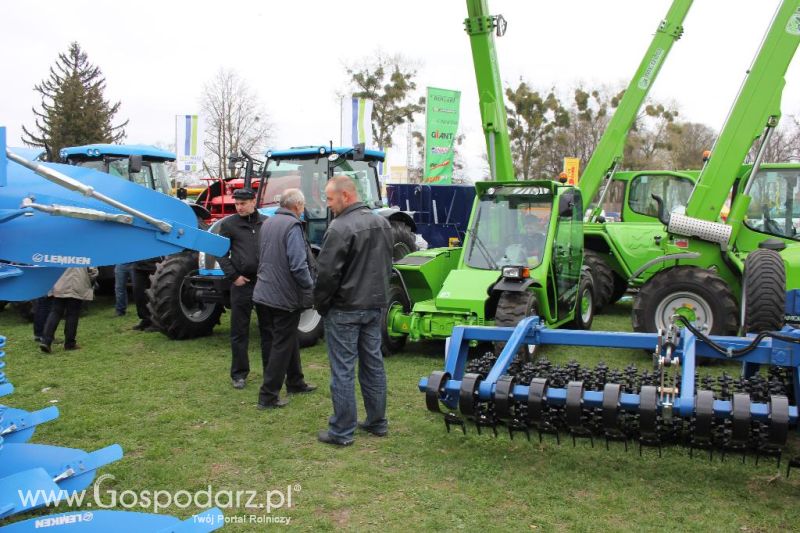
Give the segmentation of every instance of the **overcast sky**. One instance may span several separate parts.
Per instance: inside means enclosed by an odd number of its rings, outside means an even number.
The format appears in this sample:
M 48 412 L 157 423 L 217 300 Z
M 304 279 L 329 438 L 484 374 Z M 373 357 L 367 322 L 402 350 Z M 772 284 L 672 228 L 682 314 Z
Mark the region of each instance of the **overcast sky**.
M 21 125 L 33 126 L 32 108 L 41 102 L 32 87 L 45 78 L 58 53 L 66 51 L 71 41 L 78 41 L 107 79 L 107 98 L 122 102 L 118 118 L 129 119 L 127 143 L 174 143 L 174 115 L 198 112 L 201 89 L 221 67 L 234 69 L 256 89 L 275 127 L 275 147 L 339 142 L 339 105 L 336 95 L 348 87 L 344 66 L 381 51 L 388 54 L 401 53 L 418 65 L 417 87 L 435 86 L 462 91 L 461 131 L 466 134 L 467 163 L 478 167 L 484 149 L 469 42 L 462 28 L 467 9 L 464 0 L 340 1 L 304 0 L 282 1 L 152 1 L 27 0 L 3 3 L 0 18 L 0 92 L 0 125 L 7 125 L 9 144 L 20 144 Z M 567 90 L 581 83 L 587 86 L 628 84 L 657 26 L 669 8 L 671 0 L 489 0 L 492 14 L 501 14 L 509 21 L 507 34 L 496 41 L 503 83 L 516 85 L 522 77 L 534 88 Z M 685 34 L 674 48 L 650 94 L 653 98 L 678 105 L 683 119 L 705 123 L 719 130 L 779 1 L 773 0 L 696 0 L 685 22 Z M 788 73 L 783 103 L 784 114 L 800 114 L 800 70 L 795 62 Z M 395 144 L 405 144 L 404 135 L 398 135 Z

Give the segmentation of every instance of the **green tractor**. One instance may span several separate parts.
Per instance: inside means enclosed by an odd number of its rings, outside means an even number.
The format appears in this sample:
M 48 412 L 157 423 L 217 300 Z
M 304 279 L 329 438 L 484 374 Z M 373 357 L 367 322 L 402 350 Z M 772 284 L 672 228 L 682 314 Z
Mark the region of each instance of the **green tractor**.
M 444 339 L 451 335 L 453 327 L 461 325 L 485 325 L 514 326 L 524 317 L 538 315 L 545 325 L 590 329 L 594 313 L 592 275 L 582 264 L 583 253 L 582 204 L 580 191 L 573 187 L 550 181 L 477 182 L 475 202 L 463 247 L 433 249 L 411 253 L 396 263 L 385 316 L 384 347 L 389 353 L 402 350 L 407 340 Z

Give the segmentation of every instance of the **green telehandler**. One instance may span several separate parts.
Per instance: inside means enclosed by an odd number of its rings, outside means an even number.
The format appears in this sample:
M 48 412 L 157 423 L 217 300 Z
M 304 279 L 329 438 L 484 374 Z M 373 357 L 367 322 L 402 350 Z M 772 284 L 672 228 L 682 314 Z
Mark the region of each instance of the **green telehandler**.
M 550 327 L 569 326 L 590 329 L 594 312 L 592 276 L 583 264 L 583 205 L 581 193 L 577 188 L 549 180 L 515 182 L 503 95 L 493 35 L 501 36 L 507 26 L 502 16 L 488 16 L 487 0 L 467 0 L 468 14 L 465 25 L 471 44 L 483 125 L 490 165 L 490 181 L 476 183 L 476 195 L 463 247 L 433 249 L 412 253 L 396 263 L 389 301 L 384 317 L 384 349 L 388 352 L 401 351 L 407 339 L 444 339 L 450 336 L 455 325 L 515 325 L 524 317 L 538 315 Z

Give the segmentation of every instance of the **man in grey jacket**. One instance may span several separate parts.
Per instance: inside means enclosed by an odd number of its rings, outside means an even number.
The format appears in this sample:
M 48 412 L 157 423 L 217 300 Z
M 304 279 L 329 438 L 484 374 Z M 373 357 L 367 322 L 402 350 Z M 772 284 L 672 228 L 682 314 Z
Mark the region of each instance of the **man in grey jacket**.
M 324 316 L 326 337 L 331 375 L 331 391 L 334 413 L 330 418 L 328 430 L 319 432 L 318 440 L 327 444 L 346 446 L 352 444 L 356 426 L 371 434 L 382 437 L 387 435 L 388 425 L 386 418 L 386 379 L 381 350 L 381 309 L 386 306 L 388 285 L 392 267 L 392 245 L 391 226 L 385 218 L 375 214 L 359 199 L 355 184 L 349 177 L 341 175 L 332 177 L 326 187 L 327 205 L 336 217 L 328 227 L 318 259 L 318 273 L 314 294 L 315 308 Z M 355 391 L 355 367 L 357 361 L 359 368 L 359 380 L 366 412 L 366 419 L 357 425 L 357 411 Z
M 258 408 L 263 409 L 282 407 L 288 404 L 278 396 L 285 379 L 288 393 L 304 393 L 314 391 L 316 387 L 305 382 L 301 366 L 297 331 L 301 313 L 312 306 L 312 292 L 313 284 L 310 264 L 313 260 L 305 238 L 300 217 L 304 210 L 305 198 L 299 189 L 286 189 L 281 197 L 280 206 L 275 215 L 264 222 L 260 234 L 257 279 L 253 293 L 262 341 L 262 358 L 264 377 L 259 393 Z

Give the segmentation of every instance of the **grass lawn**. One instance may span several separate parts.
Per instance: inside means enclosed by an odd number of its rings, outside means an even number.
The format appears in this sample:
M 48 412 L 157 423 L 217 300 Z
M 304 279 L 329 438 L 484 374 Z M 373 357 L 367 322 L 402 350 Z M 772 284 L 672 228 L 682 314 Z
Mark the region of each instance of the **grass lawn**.
M 103 503 L 109 501 L 106 491 L 200 491 L 257 491 L 261 503 L 270 490 L 292 491 L 292 507 L 272 510 L 272 515 L 291 518 L 290 527 L 307 530 L 371 530 L 626 531 L 783 531 L 800 529 L 800 471 L 788 479 L 778 474 L 774 460 L 762 460 L 758 467 L 751 456 L 745 465 L 733 455 L 722 463 L 717 453 L 712 463 L 701 453 L 690 459 L 685 448 L 667 447 L 661 460 L 654 449 L 624 451 L 622 444 L 613 442 L 609 453 L 600 440 L 593 450 L 586 440 L 574 447 L 566 437 L 560 447 L 547 435 L 542 443 L 476 434 L 446 433 L 442 420 L 424 409 L 424 396 L 416 389 L 419 378 L 444 367 L 441 343 L 409 344 L 407 353 L 388 358 L 390 437 L 382 440 L 359 432 L 354 446 L 339 450 L 316 442 L 316 431 L 325 428 L 331 405 L 327 384 L 329 373 L 324 344 L 302 352 L 307 380 L 321 387 L 312 394 L 291 397 L 288 408 L 264 412 L 255 409 L 261 374 L 255 328 L 251 340 L 251 374 L 245 390 L 232 390 L 229 377 L 228 314 L 211 338 L 174 342 L 159 334 L 131 331 L 136 316 L 113 318 L 113 302 L 105 296 L 93 304 L 89 315 L 80 320 L 78 341 L 84 349 L 66 353 L 57 345 L 52 355 L 41 354 L 32 340 L 32 328 L 9 309 L 0 314 L 0 333 L 7 337 L 6 374 L 17 390 L 1 401 L 13 407 L 34 410 L 56 404 L 62 415 L 38 428 L 31 441 L 92 450 L 117 442 L 124 448 L 125 458 L 98 471 L 115 476 L 102 484 Z M 612 368 L 635 362 L 645 368 L 650 359 L 638 350 L 616 354 L 574 347 L 546 353 L 552 360 L 578 359 L 592 365 L 602 357 Z M 622 303 L 596 319 L 594 329 L 630 331 L 630 304 Z M 264 509 L 227 508 L 226 516 L 265 515 Z M 271 526 L 260 524 L 231 524 L 225 531 L 261 531 Z M 164 511 L 185 518 L 201 509 L 172 507 Z

